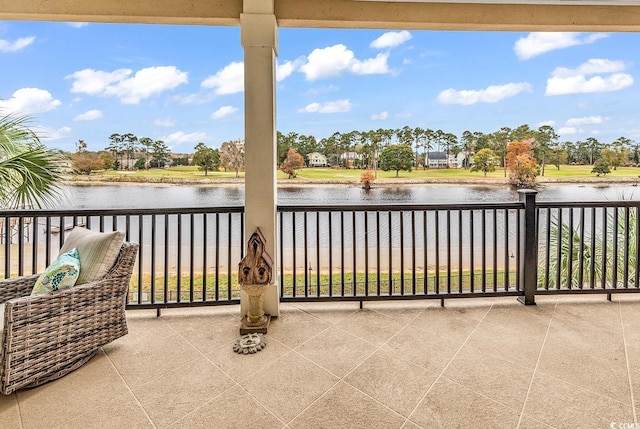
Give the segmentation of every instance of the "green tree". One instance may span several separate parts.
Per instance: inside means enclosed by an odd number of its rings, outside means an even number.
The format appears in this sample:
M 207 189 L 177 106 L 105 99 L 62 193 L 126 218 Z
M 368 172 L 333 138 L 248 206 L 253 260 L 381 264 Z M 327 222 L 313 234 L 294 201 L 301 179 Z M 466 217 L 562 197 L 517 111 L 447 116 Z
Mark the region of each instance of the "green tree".
M 597 159 L 591 172 L 594 173 L 599 177 L 601 176 L 599 175 L 605 175 L 611 172 L 611 171 L 607 162 L 605 158 L 603 157 L 602 157 Z
M 499 164 L 499 159 L 492 150 L 488 148 L 484 148 L 477 152 L 473 157 L 474 163 L 471 169 L 472 172 L 481 171 L 485 174 L 483 175 L 486 176 L 488 172 L 493 172 Z
M 152 139 L 148 137 L 143 137 L 139 139 L 140 150 L 143 152 L 145 161 L 145 169 L 149 169 L 149 159 L 150 155 L 153 150 L 153 145 L 154 143 Z
M 200 142 L 195 147 L 196 152 L 193 157 L 193 164 L 198 166 L 201 171 L 204 171 L 206 177 L 208 175 L 208 171 L 217 171 L 220 166 L 220 159 L 218 151 L 211 147 L 207 147 L 204 143 Z
M 559 145 L 549 149 L 549 162 L 556 166 L 557 170 L 560 170 L 560 164 L 566 164 L 569 158 L 568 152 L 563 146 Z
M 383 149 L 380 155 L 380 167 L 385 171 L 396 171 L 396 177 L 399 177 L 399 170 L 411 171 L 414 164 L 414 154 L 411 147 L 405 144 L 396 144 L 388 146 Z
M 112 153 L 115 161 L 113 167 L 117 169 L 123 165 L 120 158 L 123 151 L 123 138 L 120 134 L 114 133 L 109 138 L 110 142 L 106 149 Z
M 153 160 L 152 162 L 154 167 L 163 167 L 170 161 L 171 157 L 171 152 L 169 148 L 164 141 L 158 140 L 153 142 L 152 151 L 151 153 Z
M 11 209 L 49 206 L 55 202 L 60 194 L 60 185 L 63 174 L 62 162 L 66 157 L 59 151 L 46 148 L 41 142 L 39 135 L 29 127 L 30 117 L 9 114 L 0 117 L 0 207 Z

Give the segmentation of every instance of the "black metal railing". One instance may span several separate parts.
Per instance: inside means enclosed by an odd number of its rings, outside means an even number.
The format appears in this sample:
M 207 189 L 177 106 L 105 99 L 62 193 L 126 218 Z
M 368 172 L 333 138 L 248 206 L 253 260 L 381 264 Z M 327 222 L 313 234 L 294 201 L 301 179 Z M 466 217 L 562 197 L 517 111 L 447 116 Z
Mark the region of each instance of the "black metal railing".
M 443 299 L 462 297 L 516 296 L 526 304 L 534 303 L 536 294 L 573 293 L 612 293 L 640 291 L 637 254 L 640 249 L 640 201 L 618 201 L 574 203 L 536 202 L 536 191 L 522 191 L 518 202 L 469 204 L 309 206 L 278 206 L 277 277 L 282 301 L 340 300 Z M 40 272 L 53 260 L 70 229 L 77 225 L 100 231 L 120 230 L 126 233 L 126 240 L 141 244 L 128 299 L 128 308 L 152 308 L 239 303 L 240 287 L 237 281 L 237 264 L 244 255 L 244 207 L 219 207 L 215 208 L 103 210 L 48 210 L 0 211 L 0 272 L 5 278 Z
M 538 294 L 573 292 L 592 293 L 635 292 L 640 290 L 638 262 L 637 256 L 640 249 L 640 201 L 607 201 L 595 203 L 538 203 L 538 247 L 540 256 L 538 263 Z
M 97 231 L 123 231 L 127 240 L 141 244 L 128 297 L 128 308 L 148 308 L 239 303 L 240 289 L 236 280 L 237 274 L 236 264 L 244 255 L 244 226 L 243 207 L 218 207 L 216 208 L 96 210 L 54 210 L 0 211 L 0 258 L 4 263 L 4 278 L 40 272 L 55 258 L 69 230 L 78 224 Z
M 478 296 L 521 295 L 519 282 L 521 210 L 524 204 L 518 202 L 497 204 L 365 205 L 341 206 L 279 206 L 279 263 L 281 299 L 285 301 L 294 300 L 322 300 L 351 299 L 364 300 L 387 299 L 447 298 L 463 296 Z

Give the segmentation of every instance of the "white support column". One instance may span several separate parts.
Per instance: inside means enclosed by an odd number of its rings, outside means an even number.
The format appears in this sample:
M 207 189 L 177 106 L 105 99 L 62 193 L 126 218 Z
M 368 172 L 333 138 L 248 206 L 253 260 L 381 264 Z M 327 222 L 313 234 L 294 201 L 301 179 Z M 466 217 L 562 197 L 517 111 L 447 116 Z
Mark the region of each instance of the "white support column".
M 278 264 L 276 224 L 277 220 L 276 208 L 277 200 L 277 166 L 275 87 L 275 59 L 277 55 L 277 26 L 274 10 L 273 0 L 244 0 L 242 13 L 240 17 L 241 27 L 241 41 L 244 51 L 245 119 L 245 237 L 249 238 L 258 226 L 266 241 L 266 250 L 273 260 L 273 279 L 264 297 L 264 311 L 273 316 L 279 316 Z M 248 308 L 248 295 L 242 291 L 241 302 L 241 314 L 245 315 Z

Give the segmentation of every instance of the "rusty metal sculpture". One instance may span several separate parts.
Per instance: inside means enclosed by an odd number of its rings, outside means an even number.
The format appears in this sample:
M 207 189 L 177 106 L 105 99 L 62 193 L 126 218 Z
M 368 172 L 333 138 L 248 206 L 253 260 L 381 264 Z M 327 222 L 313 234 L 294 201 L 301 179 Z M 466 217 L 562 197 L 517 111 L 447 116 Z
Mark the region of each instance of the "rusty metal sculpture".
M 265 314 L 263 306 L 264 294 L 272 278 L 272 267 L 273 263 L 271 258 L 266 252 L 265 247 L 266 241 L 259 228 L 250 237 L 248 242 L 246 255 L 239 264 L 239 272 L 238 276 L 242 289 L 248 294 L 249 300 L 249 308 L 247 314 L 243 319 L 240 329 L 240 334 L 261 333 L 266 334 L 270 320 L 270 316 Z

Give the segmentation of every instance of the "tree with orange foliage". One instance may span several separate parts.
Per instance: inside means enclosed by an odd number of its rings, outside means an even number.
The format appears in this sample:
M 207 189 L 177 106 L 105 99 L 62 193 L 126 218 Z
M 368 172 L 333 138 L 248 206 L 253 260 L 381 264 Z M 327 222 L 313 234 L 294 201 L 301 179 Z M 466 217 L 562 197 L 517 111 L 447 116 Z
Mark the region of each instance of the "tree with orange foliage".
M 369 167 L 362 172 L 361 176 L 360 181 L 363 185 L 364 190 L 365 189 L 370 189 L 371 187 L 371 183 L 374 181 L 375 177 L 373 172 Z
M 295 148 L 291 147 L 288 151 L 287 156 L 280 168 L 284 173 L 288 174 L 288 178 L 296 177 L 296 170 L 300 168 L 304 165 L 304 158 L 299 154 Z
M 539 173 L 537 162 L 532 150 L 531 143 L 527 142 L 519 142 L 511 142 L 507 145 L 506 164 L 507 168 L 510 172 L 510 183 L 515 186 L 520 188 L 529 187 L 534 187 L 536 177 Z

